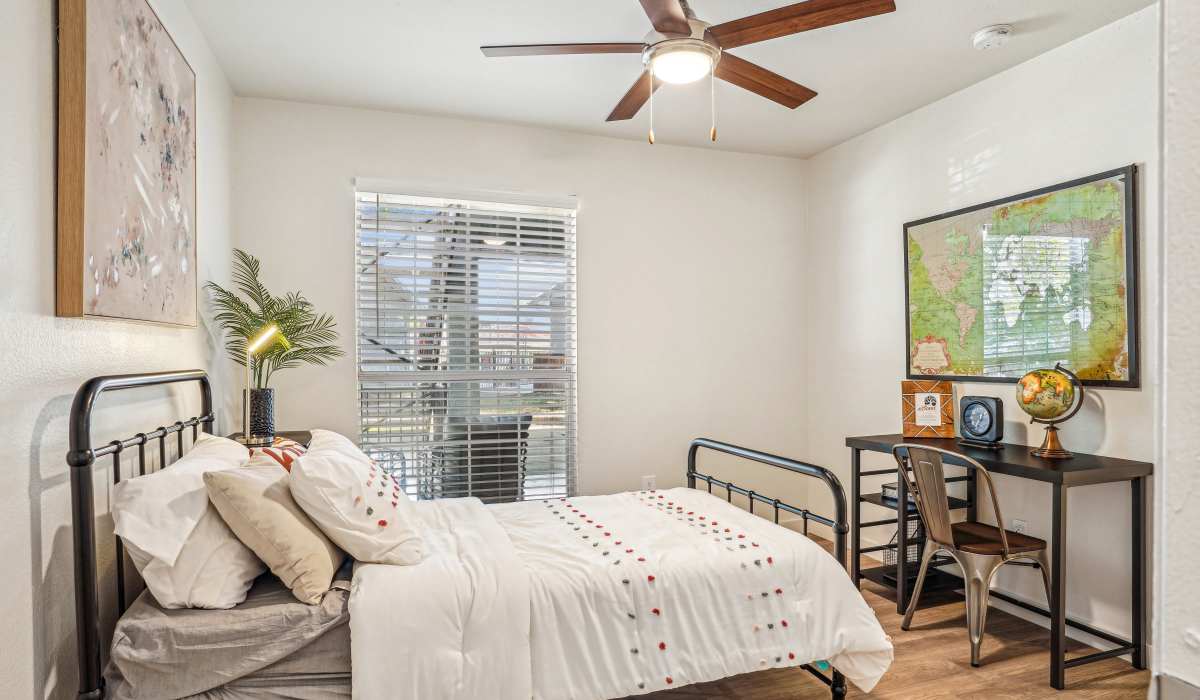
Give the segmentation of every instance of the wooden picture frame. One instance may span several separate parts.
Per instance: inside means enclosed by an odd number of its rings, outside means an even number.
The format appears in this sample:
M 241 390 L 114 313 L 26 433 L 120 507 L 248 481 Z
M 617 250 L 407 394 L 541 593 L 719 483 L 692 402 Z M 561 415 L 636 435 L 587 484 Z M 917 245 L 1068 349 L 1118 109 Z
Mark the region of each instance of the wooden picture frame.
M 903 437 L 951 438 L 955 437 L 955 405 L 953 399 L 953 383 L 944 381 L 905 380 L 901 382 L 902 431 Z M 935 414 L 937 423 L 933 425 L 933 419 L 928 416 L 931 409 Z
M 106 318 L 190 327 L 197 326 L 198 275 L 197 262 L 196 75 L 147 0 L 58 0 L 58 60 L 56 316 Z

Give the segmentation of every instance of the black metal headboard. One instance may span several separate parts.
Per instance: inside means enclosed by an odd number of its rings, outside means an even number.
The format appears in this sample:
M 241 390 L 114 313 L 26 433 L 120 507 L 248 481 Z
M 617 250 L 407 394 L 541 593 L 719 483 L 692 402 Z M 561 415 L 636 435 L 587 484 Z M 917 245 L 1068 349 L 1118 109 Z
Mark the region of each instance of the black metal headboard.
M 193 443 L 201 425 L 205 432 L 211 433 L 214 419 L 211 387 L 207 374 L 200 369 L 157 373 L 101 376 L 85 382 L 77 391 L 71 408 L 69 448 L 66 460 L 70 468 L 73 531 L 75 588 L 80 699 L 97 700 L 104 697 L 104 686 L 102 677 L 94 502 L 93 468 L 98 458 L 112 455 L 113 484 L 120 482 L 122 453 L 127 449 L 137 447 L 138 475 L 147 473 L 146 445 L 158 440 L 158 464 L 161 469 L 168 465 L 167 437 L 174 433 L 177 438 L 176 458 L 184 453 L 184 429 L 191 427 Z M 196 381 L 200 386 L 202 405 L 200 415 L 136 434 L 130 438 L 94 446 L 91 441 L 91 415 L 97 398 L 105 392 L 175 383 Z M 124 552 L 120 539 L 116 538 L 117 611 L 123 612 L 127 606 L 125 586 Z

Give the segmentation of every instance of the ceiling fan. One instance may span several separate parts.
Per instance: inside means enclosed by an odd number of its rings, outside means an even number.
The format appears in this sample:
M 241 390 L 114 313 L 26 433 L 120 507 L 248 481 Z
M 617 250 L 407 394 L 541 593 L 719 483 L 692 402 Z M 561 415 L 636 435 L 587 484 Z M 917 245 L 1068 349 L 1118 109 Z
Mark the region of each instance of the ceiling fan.
M 708 75 L 721 79 L 792 109 L 815 97 L 815 91 L 727 52 L 731 48 L 896 11 L 895 0 L 809 0 L 713 26 L 696 18 L 686 0 L 639 0 L 654 27 L 639 43 L 591 43 L 482 46 L 481 51 L 489 57 L 582 54 L 641 53 L 643 61 L 642 73 L 608 116 L 607 121 L 627 120 L 635 116 L 662 82 L 681 84 L 693 82 Z M 711 135 L 715 142 L 715 123 Z

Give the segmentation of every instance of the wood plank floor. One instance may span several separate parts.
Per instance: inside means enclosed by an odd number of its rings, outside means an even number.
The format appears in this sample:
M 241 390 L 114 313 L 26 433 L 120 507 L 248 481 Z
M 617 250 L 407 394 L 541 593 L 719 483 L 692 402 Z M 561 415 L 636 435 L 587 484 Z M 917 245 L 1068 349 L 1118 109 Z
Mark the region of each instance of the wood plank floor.
M 848 697 L 897 699 L 980 698 L 1081 698 L 1142 700 L 1147 697 L 1149 671 L 1135 671 L 1124 659 L 1111 659 L 1067 670 L 1067 691 L 1054 691 L 1048 684 L 1049 672 L 1048 630 L 993 608 L 989 609 L 981 668 L 971 668 L 963 598 L 950 592 L 924 595 L 909 632 L 900 630 L 901 616 L 896 614 L 894 591 L 864 580 L 863 593 L 895 645 L 895 661 L 873 692 L 866 695 L 852 686 Z M 716 698 L 767 700 L 824 700 L 830 697 L 828 689 L 801 669 L 779 669 L 750 674 L 641 696 L 655 700 L 688 700 Z M 1081 643 L 1069 642 L 1071 656 L 1090 649 Z

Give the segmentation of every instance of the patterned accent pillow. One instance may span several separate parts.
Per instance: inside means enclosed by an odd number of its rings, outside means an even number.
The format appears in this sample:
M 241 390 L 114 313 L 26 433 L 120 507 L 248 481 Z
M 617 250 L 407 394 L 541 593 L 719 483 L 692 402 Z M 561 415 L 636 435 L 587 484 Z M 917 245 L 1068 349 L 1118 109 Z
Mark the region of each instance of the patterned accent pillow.
M 296 502 L 331 540 L 359 562 L 404 565 L 417 564 L 424 558 L 424 546 L 414 505 L 396 482 L 348 439 L 331 431 L 313 430 L 313 438 L 308 451 L 295 461 L 291 474 L 291 492 Z
M 250 457 L 249 466 L 257 466 L 267 464 L 274 464 L 280 466 L 289 473 L 295 459 L 304 454 L 307 450 L 302 444 L 286 438 L 275 436 L 270 446 L 249 448 Z

